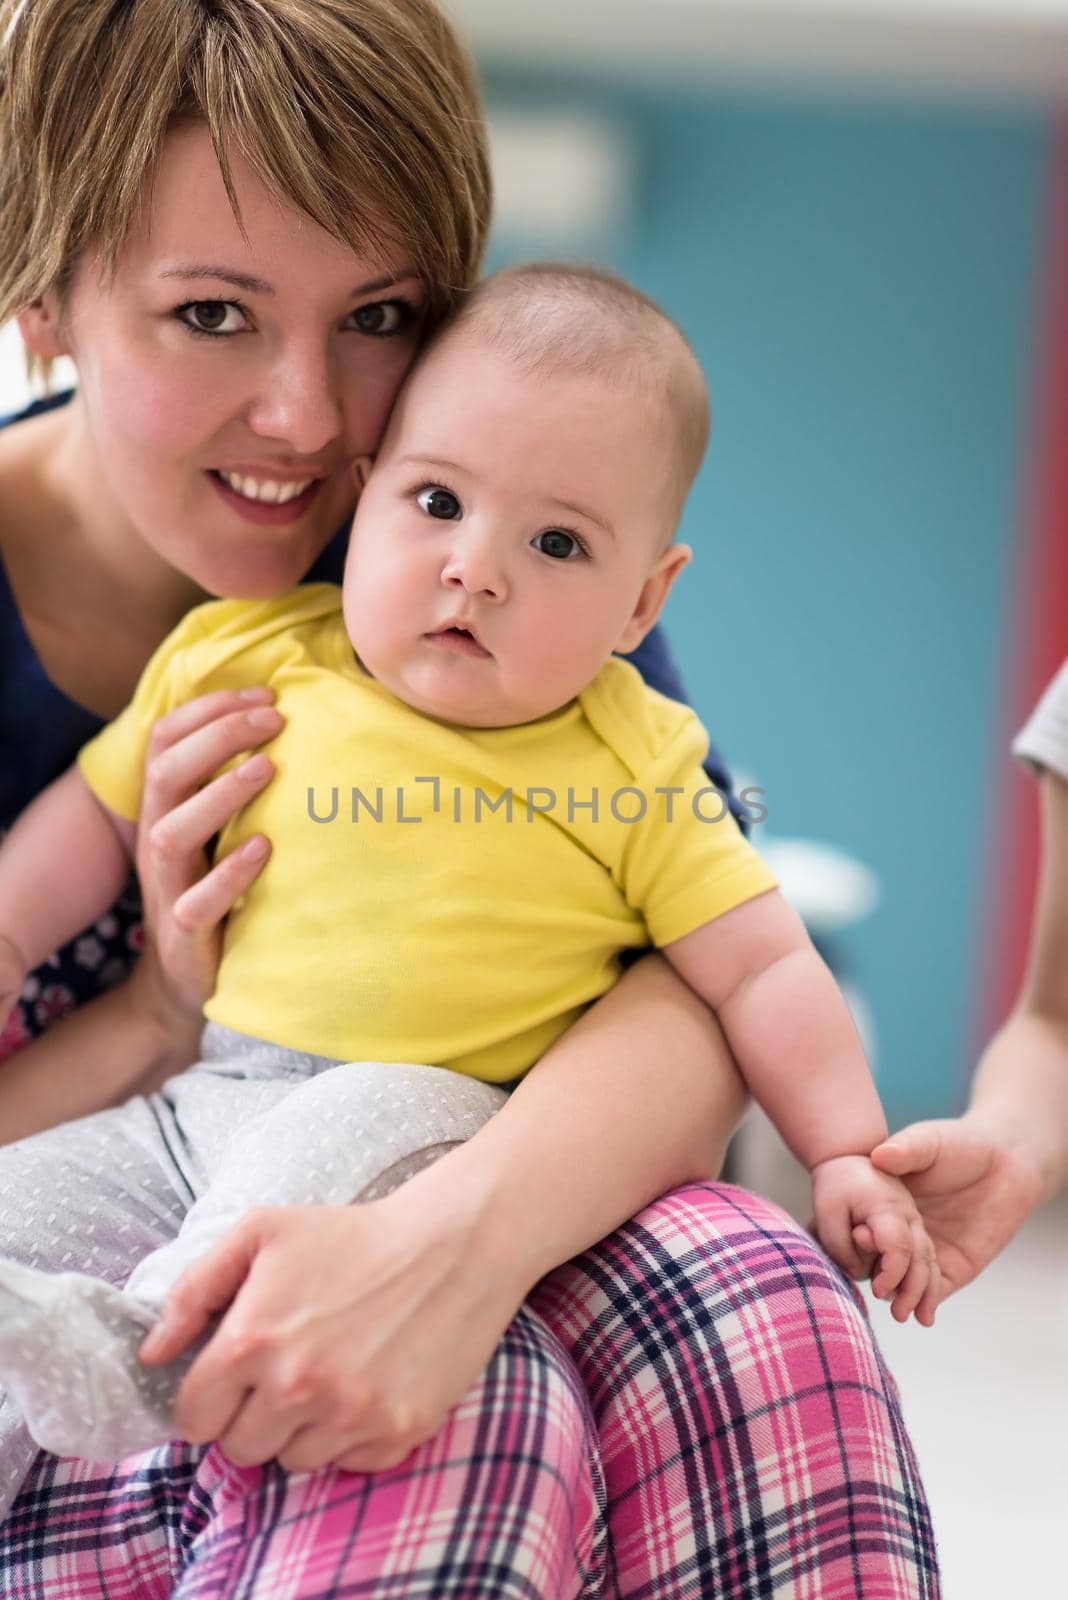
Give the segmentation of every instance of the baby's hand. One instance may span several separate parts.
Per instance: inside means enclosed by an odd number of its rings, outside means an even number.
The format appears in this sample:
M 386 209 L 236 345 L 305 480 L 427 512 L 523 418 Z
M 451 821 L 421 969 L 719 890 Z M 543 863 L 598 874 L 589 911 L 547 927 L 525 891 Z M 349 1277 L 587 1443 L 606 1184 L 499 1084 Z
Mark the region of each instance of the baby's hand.
M 19 997 L 26 978 L 26 967 L 20 949 L 8 938 L 0 933 L 0 1030 L 1 1032 L 13 1008 Z
M 841 1156 L 816 1165 L 812 1174 L 817 1235 L 826 1250 L 853 1278 L 872 1276 L 874 1295 L 890 1300 L 893 1317 L 904 1323 L 912 1313 L 923 1326 L 931 1326 L 941 1297 L 941 1270 L 915 1199 L 900 1180 L 875 1168 L 867 1156 Z

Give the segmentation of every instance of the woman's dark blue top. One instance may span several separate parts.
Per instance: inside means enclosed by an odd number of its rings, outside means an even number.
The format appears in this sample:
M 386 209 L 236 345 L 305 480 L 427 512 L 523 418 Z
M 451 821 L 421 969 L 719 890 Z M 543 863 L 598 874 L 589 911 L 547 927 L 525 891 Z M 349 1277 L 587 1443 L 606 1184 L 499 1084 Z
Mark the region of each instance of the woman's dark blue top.
M 33 797 L 70 765 L 79 748 L 101 728 L 102 720 L 64 694 L 48 679 L 21 620 L 0 558 L 0 835 L 8 828 Z M 141 946 L 140 909 L 133 884 L 118 906 L 32 976 L 0 1040 L 0 1059 L 43 1030 L 51 1021 L 97 994 L 127 974 Z M 656 627 L 629 658 L 652 687 L 681 702 L 687 698 L 663 633 Z M 347 535 L 346 529 L 339 531 L 307 575 L 306 581 L 341 581 Z M 729 777 L 719 755 L 712 749 L 705 767 L 713 783 L 729 794 Z M 64 403 L 68 395 L 33 404 L 15 417 L 0 419 L 0 427 Z

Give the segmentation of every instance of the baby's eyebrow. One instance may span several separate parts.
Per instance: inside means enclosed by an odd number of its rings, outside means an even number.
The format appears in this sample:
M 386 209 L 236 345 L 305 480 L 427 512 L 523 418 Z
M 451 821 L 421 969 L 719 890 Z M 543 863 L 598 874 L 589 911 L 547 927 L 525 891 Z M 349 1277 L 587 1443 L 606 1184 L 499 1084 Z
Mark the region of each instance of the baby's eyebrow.
M 425 455 L 409 453 L 401 457 L 398 462 L 398 466 L 416 466 L 433 468 L 453 473 L 460 473 L 464 470 L 459 463 L 442 458 Z
M 614 539 L 615 535 L 613 528 L 600 517 L 578 504 L 561 499 L 553 498 L 551 503 L 567 513 L 590 523 L 599 528 L 609 537 Z

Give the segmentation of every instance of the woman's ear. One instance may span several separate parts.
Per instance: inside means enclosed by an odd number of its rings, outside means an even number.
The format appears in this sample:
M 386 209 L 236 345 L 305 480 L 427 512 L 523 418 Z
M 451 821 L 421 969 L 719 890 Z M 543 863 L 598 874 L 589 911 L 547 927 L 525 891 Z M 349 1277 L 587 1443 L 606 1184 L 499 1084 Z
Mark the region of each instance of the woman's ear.
M 691 547 L 680 544 L 672 544 L 655 563 L 644 583 L 634 610 L 615 646 L 615 652 L 625 654 L 633 651 L 655 624 L 676 578 L 692 557 Z
M 16 318 L 22 339 L 29 352 L 41 359 L 49 361 L 71 353 L 64 331 L 59 297 L 55 289 L 47 291 L 19 311 Z

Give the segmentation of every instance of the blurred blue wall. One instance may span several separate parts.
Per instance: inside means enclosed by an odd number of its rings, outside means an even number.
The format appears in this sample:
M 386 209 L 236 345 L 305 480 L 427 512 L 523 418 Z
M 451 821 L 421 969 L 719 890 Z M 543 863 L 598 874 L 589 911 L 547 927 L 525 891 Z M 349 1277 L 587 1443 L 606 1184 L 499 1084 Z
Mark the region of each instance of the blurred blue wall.
M 681 530 L 697 554 L 668 607 L 668 626 L 696 705 L 731 760 L 767 787 L 768 831 L 833 840 L 872 866 L 882 882 L 882 906 L 850 939 L 850 958 L 876 1012 L 879 1078 L 894 1120 L 951 1106 L 966 1070 L 979 943 L 984 810 L 996 759 L 995 724 L 1027 431 L 1036 295 L 1042 264 L 1049 128 L 1042 112 L 669 92 L 489 74 L 490 99 L 514 107 L 552 104 L 602 110 L 632 131 L 640 161 L 634 228 L 583 253 L 609 261 L 664 304 L 688 331 L 712 384 L 713 444 Z M 536 241 L 496 240 L 495 262 L 536 250 Z

